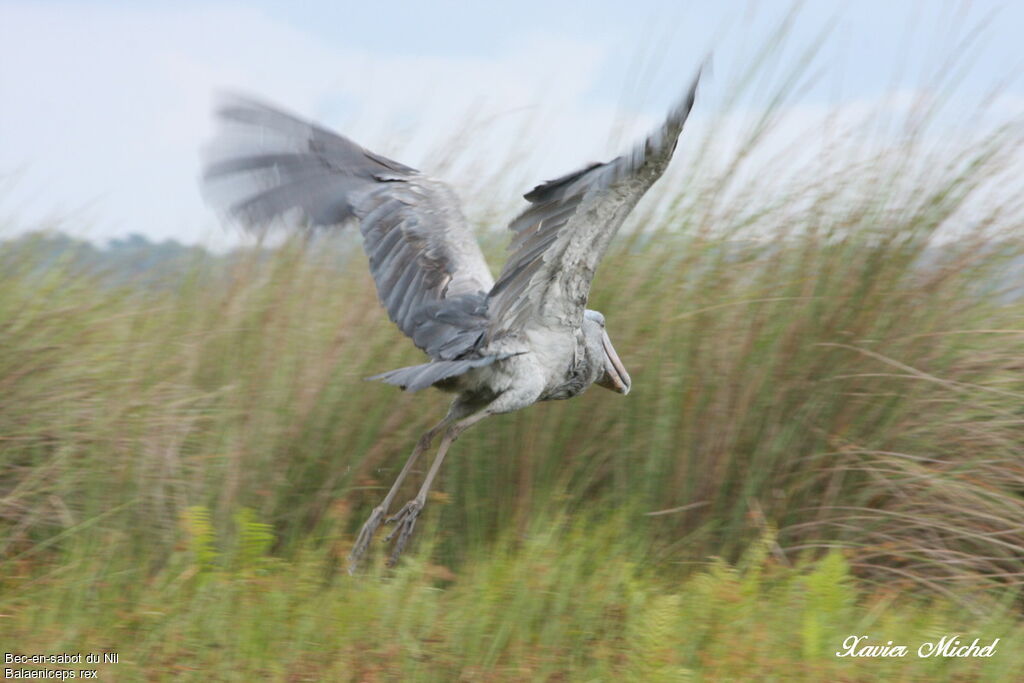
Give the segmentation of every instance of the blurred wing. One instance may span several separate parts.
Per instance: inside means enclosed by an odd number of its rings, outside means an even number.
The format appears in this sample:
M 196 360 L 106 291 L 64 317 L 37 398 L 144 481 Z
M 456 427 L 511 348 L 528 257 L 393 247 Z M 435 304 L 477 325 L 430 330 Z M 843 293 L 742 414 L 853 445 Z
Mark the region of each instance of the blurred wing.
M 631 210 L 647 190 L 663 173 L 671 158 L 681 131 L 693 105 L 700 76 L 699 71 L 687 94 L 671 111 L 663 125 L 634 147 L 631 152 L 606 163 L 596 163 L 538 186 L 524 196 L 532 204 L 509 225 L 515 235 L 509 247 L 511 255 L 489 296 L 490 327 L 487 337 L 491 339 L 537 324 L 575 328 L 580 327 L 594 273 L 612 238 Z
M 485 298 L 494 281 L 453 192 L 445 184 L 404 165 L 371 152 L 344 137 L 253 100 L 233 97 L 217 110 L 223 126 L 210 151 L 210 159 L 203 176 L 204 193 L 207 199 L 250 228 L 260 227 L 279 217 L 302 216 L 311 226 L 332 226 L 357 218 L 379 297 L 392 321 L 422 349 L 435 358 L 454 358 L 474 345 L 486 326 Z

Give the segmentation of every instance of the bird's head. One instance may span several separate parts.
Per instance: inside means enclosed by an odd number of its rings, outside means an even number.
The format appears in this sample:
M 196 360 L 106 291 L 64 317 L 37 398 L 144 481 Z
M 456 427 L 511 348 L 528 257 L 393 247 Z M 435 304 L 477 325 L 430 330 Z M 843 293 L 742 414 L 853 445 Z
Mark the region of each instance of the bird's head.
M 605 318 L 600 312 L 587 309 L 584 314 L 583 331 L 588 346 L 593 356 L 600 361 L 600 373 L 594 381 L 599 385 L 625 395 L 629 392 L 631 385 L 631 379 L 615 350 L 605 329 Z

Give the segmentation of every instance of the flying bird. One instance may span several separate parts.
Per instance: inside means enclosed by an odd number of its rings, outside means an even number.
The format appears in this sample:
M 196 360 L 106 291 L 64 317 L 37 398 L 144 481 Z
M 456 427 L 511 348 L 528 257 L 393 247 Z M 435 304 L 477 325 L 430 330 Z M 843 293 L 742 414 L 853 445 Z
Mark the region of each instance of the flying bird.
M 605 316 L 586 307 L 594 272 L 614 235 L 645 192 L 664 173 L 695 100 L 700 69 L 689 88 L 658 128 L 625 154 L 605 163 L 595 163 L 536 186 L 524 196 L 530 204 L 508 225 L 513 234 L 507 261 L 495 281 L 453 191 L 444 183 L 403 164 L 374 153 L 329 130 L 252 99 L 231 96 L 217 111 L 222 126 L 202 175 L 206 199 L 249 228 L 260 228 L 281 217 L 301 217 L 307 226 L 334 227 L 357 219 L 379 298 L 393 323 L 430 357 L 428 362 L 369 377 L 415 392 L 431 386 L 456 395 L 445 417 L 421 436 L 385 498 L 362 527 L 349 558 L 349 571 L 353 573 L 382 522 L 396 524 L 386 541 L 396 538 L 388 564 L 395 564 L 411 536 L 433 482 L 452 443 L 471 426 L 492 415 L 513 412 L 540 401 L 569 399 L 595 384 L 626 395 L 632 382 L 607 333 Z M 417 495 L 389 518 L 389 512 L 402 483 L 439 435 L 441 442 Z

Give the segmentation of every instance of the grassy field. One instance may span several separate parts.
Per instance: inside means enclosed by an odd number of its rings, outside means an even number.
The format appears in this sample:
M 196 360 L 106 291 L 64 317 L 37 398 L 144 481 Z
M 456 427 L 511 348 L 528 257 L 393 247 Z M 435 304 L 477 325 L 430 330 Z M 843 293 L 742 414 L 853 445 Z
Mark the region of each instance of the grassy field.
M 194 259 L 139 287 L 83 264 L 72 249 L 55 256 L 45 236 L 7 243 L 0 257 L 0 643 L 18 654 L 116 651 L 119 662 L 99 666 L 102 680 L 846 680 L 1020 680 L 1024 675 L 1024 628 L 1017 592 L 1024 576 L 1024 311 L 1018 278 L 1024 248 L 1018 178 L 1008 165 L 1021 148 L 1021 130 L 1008 126 L 931 156 L 916 128 L 870 158 L 832 160 L 784 179 L 744 175 L 743 165 L 773 111 L 733 156 L 716 165 L 711 142 L 696 145 L 688 172 L 667 179 L 634 216 L 601 267 L 592 296 L 632 376 L 634 391 L 625 398 L 603 391 L 489 420 L 459 439 L 412 545 L 397 570 L 383 569 L 380 541 L 364 574 L 350 578 L 339 569 L 361 522 L 387 489 L 418 435 L 445 413 L 447 397 L 434 391 L 411 396 L 361 378 L 421 359 L 380 310 L 356 241 L 319 239 Z M 1000 643 L 991 658 L 917 657 L 917 647 L 945 636 Z M 850 634 L 909 647 L 910 655 L 895 659 L 836 657 Z M 487 233 L 494 264 L 505 236 Z

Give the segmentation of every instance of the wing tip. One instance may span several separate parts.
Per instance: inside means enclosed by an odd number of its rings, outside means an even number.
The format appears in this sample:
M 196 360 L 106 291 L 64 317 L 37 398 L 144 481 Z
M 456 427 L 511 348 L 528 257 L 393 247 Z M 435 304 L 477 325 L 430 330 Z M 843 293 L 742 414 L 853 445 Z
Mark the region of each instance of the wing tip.
M 687 90 L 685 94 L 674 108 L 670 111 L 667 123 L 673 126 L 677 126 L 681 129 L 687 120 L 696 101 L 698 87 L 702 80 L 705 72 L 709 72 L 711 68 L 712 53 L 709 52 L 699 64 L 690 86 Z
M 552 193 L 559 188 L 564 187 L 596 168 L 607 164 L 609 162 L 591 162 L 582 168 L 539 184 L 522 196 L 533 204 L 550 199 Z M 692 82 L 681 101 L 671 110 L 668 118 L 670 122 L 681 126 L 687 119 L 696 99 L 697 90 L 705 72 L 710 72 L 712 63 L 713 53 L 709 51 L 699 65 Z

